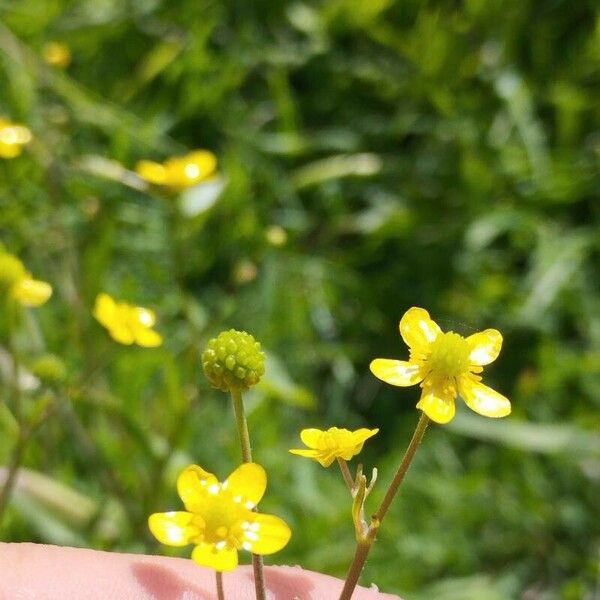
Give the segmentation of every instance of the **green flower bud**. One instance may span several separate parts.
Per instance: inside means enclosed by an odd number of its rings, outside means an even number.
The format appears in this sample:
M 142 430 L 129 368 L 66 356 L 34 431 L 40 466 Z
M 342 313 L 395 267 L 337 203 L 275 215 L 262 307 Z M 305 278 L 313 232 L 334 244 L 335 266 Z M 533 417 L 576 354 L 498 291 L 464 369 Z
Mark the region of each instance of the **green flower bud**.
M 217 337 L 210 340 L 202 355 L 202 363 L 203 369 L 212 386 L 225 392 L 233 390 L 245 390 L 259 381 L 265 370 L 265 356 L 261 349 L 260 343 L 255 340 L 253 336 L 245 332 L 232 329 L 220 333 Z
M 32 372 L 42 380 L 51 383 L 60 383 L 65 381 L 67 377 L 67 369 L 61 358 L 52 354 L 46 354 L 39 358 L 32 366 Z

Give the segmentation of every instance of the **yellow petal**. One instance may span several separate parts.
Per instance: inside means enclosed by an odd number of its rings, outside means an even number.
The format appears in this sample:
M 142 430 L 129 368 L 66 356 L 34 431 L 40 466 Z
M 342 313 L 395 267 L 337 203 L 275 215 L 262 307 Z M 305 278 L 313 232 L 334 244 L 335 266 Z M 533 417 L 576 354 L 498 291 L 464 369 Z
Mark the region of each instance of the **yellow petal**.
M 200 565 L 211 568 L 217 571 L 232 571 L 238 566 L 238 553 L 236 548 L 225 546 L 221 548 L 217 548 L 215 544 L 201 543 L 194 548 L 191 558 L 195 562 Z
M 93 315 L 100 323 L 106 327 L 110 327 L 114 320 L 116 312 L 116 304 L 113 298 L 105 293 L 101 293 L 96 297 Z
M 423 378 L 421 374 L 419 365 L 404 361 L 389 359 L 375 359 L 370 364 L 370 370 L 379 379 L 389 384 L 396 386 L 409 386 L 419 383 Z
M 440 424 L 448 423 L 455 416 L 455 404 L 454 399 L 442 398 L 443 394 L 437 393 L 433 388 L 426 392 L 424 391 L 416 407 L 421 410 L 432 420 Z
M 362 428 L 353 432 L 352 433 L 352 439 L 355 444 L 361 444 L 361 448 L 365 441 L 370 438 L 377 434 L 379 430 L 378 428 L 374 429 Z
M 189 164 L 193 164 L 197 166 L 199 170 L 198 179 L 204 179 L 211 175 L 216 170 L 217 162 L 217 158 L 212 152 L 205 150 L 197 150 L 189 153 L 185 158 L 186 162 Z
M 163 165 L 153 161 L 143 160 L 138 162 L 135 168 L 137 174 L 148 182 L 160 185 L 166 183 L 167 171 Z
M 127 345 L 131 345 L 135 340 L 134 334 L 131 329 L 122 323 L 118 322 L 110 324 L 107 328 L 111 337 L 116 341 L 122 344 Z
M 161 543 L 172 546 L 184 546 L 190 544 L 199 533 L 198 529 L 191 524 L 193 515 L 187 512 L 174 512 L 155 513 L 150 516 L 148 521 L 149 527 L 152 533 Z
M 469 358 L 471 364 L 479 366 L 487 365 L 495 360 L 499 354 L 501 349 L 503 339 L 501 333 L 494 329 L 486 329 L 486 330 L 472 335 L 466 338 L 471 350 Z
M 223 484 L 223 488 L 229 490 L 234 497 L 239 496 L 252 505 L 247 508 L 252 508 L 258 504 L 265 492 L 267 484 L 267 478 L 266 473 L 263 467 L 256 463 L 245 463 L 232 472 Z
M 427 311 L 418 307 L 411 307 L 403 316 L 400 321 L 399 327 L 401 335 L 406 344 L 413 350 L 418 352 L 427 350 L 431 344 L 441 332 L 440 328 L 430 317 Z
M 308 428 L 302 430 L 300 434 L 301 439 L 304 444 L 309 447 L 313 448 L 317 448 L 319 445 L 319 441 L 322 440 L 325 432 L 321 430 L 314 428 Z
M 214 485 L 219 485 L 217 478 L 213 474 L 206 471 L 199 466 L 195 465 L 191 465 L 182 471 L 177 480 L 177 487 L 178 493 L 187 510 L 193 512 L 193 507 L 199 503 L 208 491 L 208 488 Z
M 143 347 L 159 347 L 162 343 L 162 336 L 158 333 L 151 329 L 143 327 L 139 327 L 135 329 L 135 342 L 139 345 Z
M 7 144 L 0 141 L 0 157 L 9 159 L 10 158 L 14 158 L 18 156 L 22 153 L 22 146 L 17 144 Z
M 25 278 L 16 283 L 13 289 L 13 295 L 20 303 L 26 306 L 39 306 L 43 304 L 49 299 L 52 294 L 52 288 L 47 282 L 36 280 L 29 278 Z
M 459 388 L 460 394 L 469 408 L 481 415 L 488 417 L 495 418 L 503 417 L 509 415 L 511 411 L 511 405 L 509 400 L 504 396 L 472 378 L 467 376 L 459 378 Z
M 289 452 L 293 454 L 305 457 L 312 458 L 316 459 L 319 454 L 321 453 L 317 450 L 313 449 L 290 449 Z
M 281 519 L 273 515 L 263 514 L 256 514 L 244 532 L 243 548 L 257 554 L 271 554 L 280 550 L 287 544 L 291 536 L 291 531 L 288 525 Z

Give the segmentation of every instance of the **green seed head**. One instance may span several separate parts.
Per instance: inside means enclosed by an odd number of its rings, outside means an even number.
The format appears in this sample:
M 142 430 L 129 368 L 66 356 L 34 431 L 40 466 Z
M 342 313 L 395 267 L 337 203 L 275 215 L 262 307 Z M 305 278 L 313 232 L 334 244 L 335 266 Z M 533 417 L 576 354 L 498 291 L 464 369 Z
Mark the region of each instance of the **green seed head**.
M 217 337 L 210 340 L 202 355 L 202 363 L 203 369 L 212 386 L 225 392 L 233 390 L 245 390 L 258 383 L 265 370 L 265 356 L 261 349 L 260 343 L 255 340 L 253 336 L 245 332 L 232 329 L 220 333 Z

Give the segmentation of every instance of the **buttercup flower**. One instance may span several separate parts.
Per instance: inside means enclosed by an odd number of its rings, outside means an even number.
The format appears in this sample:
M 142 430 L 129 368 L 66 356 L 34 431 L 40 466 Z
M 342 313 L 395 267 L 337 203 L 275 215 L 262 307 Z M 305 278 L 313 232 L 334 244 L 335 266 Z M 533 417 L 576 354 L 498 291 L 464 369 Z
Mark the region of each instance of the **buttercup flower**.
M 31 131 L 25 126 L 13 123 L 6 119 L 0 117 L 0 158 L 14 158 L 18 156 L 22 153 L 22 147 L 32 139 Z
M 376 359 L 371 362 L 370 369 L 376 377 L 392 385 L 403 387 L 420 384 L 422 394 L 417 406 L 432 420 L 442 424 L 449 422 L 455 415 L 455 400 L 458 394 L 473 411 L 488 417 L 504 417 L 511 413 L 511 404 L 507 398 L 481 383 L 481 374 L 483 366 L 495 361 L 500 351 L 503 337 L 496 329 L 487 329 L 466 338 L 451 331 L 444 333 L 423 308 L 413 307 L 404 314 L 399 325 L 401 336 L 410 349 L 410 360 Z
M 280 550 L 289 542 L 291 532 L 287 524 L 278 517 L 253 511 L 265 492 L 267 480 L 265 470 L 257 463 L 245 463 L 239 467 L 221 484 L 214 475 L 195 465 L 188 466 L 178 477 L 177 489 L 187 511 L 159 513 L 152 514 L 149 518 L 149 526 L 152 533 L 161 543 L 172 546 L 196 544 L 191 557 L 196 563 L 220 571 L 234 570 L 238 563 L 238 550 L 243 549 L 259 555 L 271 554 Z
M 143 307 L 135 306 L 122 302 L 117 302 L 106 293 L 102 293 L 97 296 L 93 313 L 94 317 L 106 328 L 113 339 L 121 344 L 130 345 L 134 343 L 143 347 L 155 347 L 162 344 L 162 336 L 151 328 L 156 324 L 156 317 L 153 311 Z
M 175 191 L 179 191 L 195 185 L 209 178 L 215 173 L 217 165 L 217 158 L 212 152 L 205 150 L 195 150 L 184 156 L 172 157 L 161 163 L 145 160 L 138 162 L 136 166 L 136 171 L 138 175 L 150 183 L 169 188 Z
M 302 430 L 300 436 L 307 449 L 292 449 L 288 452 L 298 455 L 315 459 L 324 467 L 328 467 L 338 458 L 349 460 L 360 452 L 365 441 L 376 434 L 380 430 L 363 428 L 353 431 L 332 427 L 325 431 L 313 428 Z
M 33 279 L 31 275 L 25 268 L 23 264 L 18 258 L 11 254 L 0 249 L 0 288 L 12 298 L 24 306 L 39 306 L 45 303 L 49 299 L 52 294 L 52 287 L 47 282 Z
M 52 41 L 45 44 L 42 50 L 42 56 L 45 62 L 50 65 L 59 68 L 65 68 L 71 63 L 71 52 L 68 46 L 60 42 Z

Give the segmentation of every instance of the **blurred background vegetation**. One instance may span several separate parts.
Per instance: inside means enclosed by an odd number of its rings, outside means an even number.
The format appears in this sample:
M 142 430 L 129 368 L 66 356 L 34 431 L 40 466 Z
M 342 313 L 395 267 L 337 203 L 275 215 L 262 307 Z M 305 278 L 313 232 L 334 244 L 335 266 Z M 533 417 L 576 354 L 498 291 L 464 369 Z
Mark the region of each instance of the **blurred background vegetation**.
M 194 461 L 224 477 L 241 461 L 227 396 L 208 387 L 198 363 L 205 342 L 224 327 L 247 329 L 263 343 L 268 355 L 267 377 L 247 399 L 255 457 L 269 471 L 269 489 L 261 508 L 285 517 L 295 531 L 291 544 L 272 560 L 343 576 L 354 549 L 347 494 L 338 473 L 286 453 L 298 444 L 298 429 L 310 426 L 381 427 L 361 456 L 367 467 L 380 467 L 380 497 L 415 426 L 418 390 L 382 386 L 367 370 L 371 358 L 407 356 L 396 326 L 409 306 L 425 306 L 442 326 L 465 334 L 495 326 L 505 334 L 504 350 L 485 380 L 513 400 L 513 416 L 496 423 L 461 409 L 451 426 L 432 426 L 376 544 L 361 581 L 414 600 L 598 600 L 600 583 L 600 302 L 599 289 L 600 213 L 600 7 L 595 0 L 453 0 L 6 0 L 0 3 L 0 115 L 30 127 L 34 138 L 21 157 L 0 161 L 0 241 L 56 290 L 49 304 L 25 314 L 14 343 L 22 364 L 23 415 L 13 415 L 7 315 L 1 319 L 0 464 L 9 465 L 21 456 L 24 467 L 0 524 L 2 540 L 51 542 L 122 551 L 165 553 L 146 530 L 147 514 L 179 506 L 173 483 L 179 468 Z M 141 186 L 131 171 L 139 159 L 159 159 L 204 147 L 218 155 L 220 178 L 173 198 Z M 157 349 L 118 346 L 90 316 L 94 300 L 99 291 L 156 309 L 165 344 Z M 61 69 L 42 60 L 42 48 L 53 39 L 69 46 L 72 63 Z M 44 414 L 34 433 L 26 426 Z

